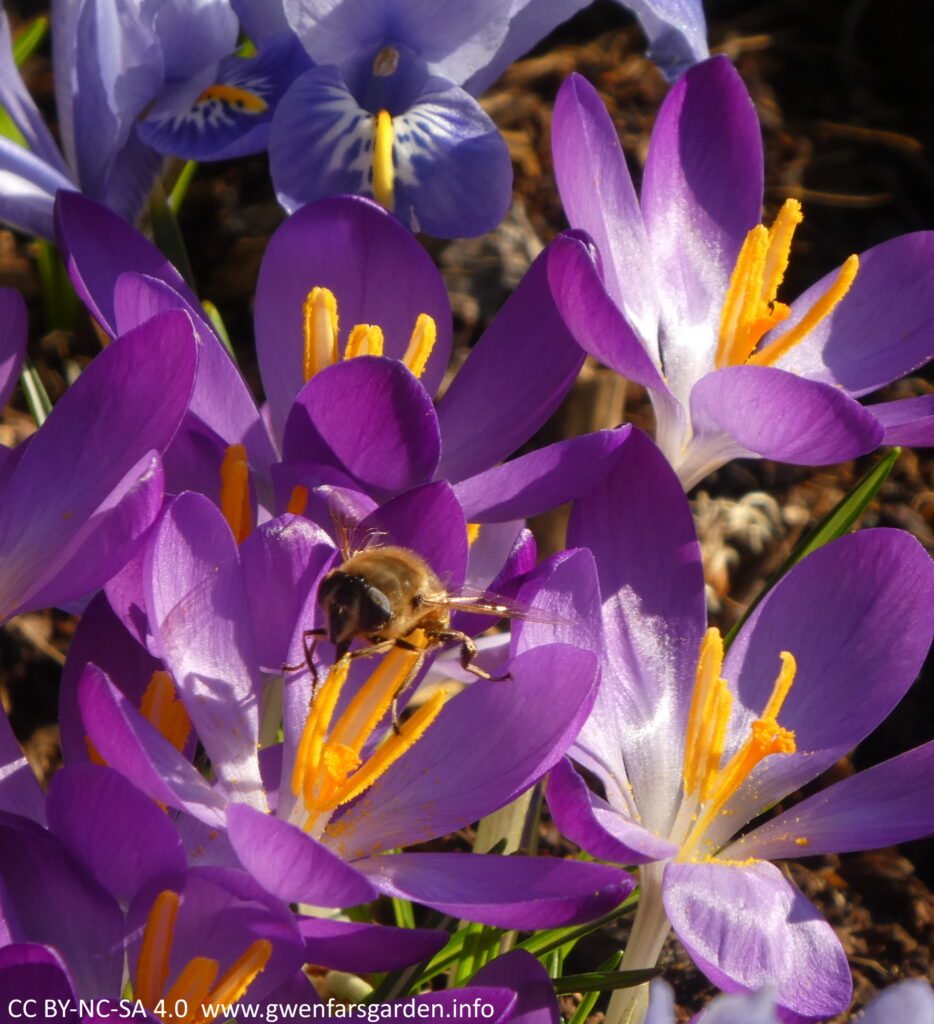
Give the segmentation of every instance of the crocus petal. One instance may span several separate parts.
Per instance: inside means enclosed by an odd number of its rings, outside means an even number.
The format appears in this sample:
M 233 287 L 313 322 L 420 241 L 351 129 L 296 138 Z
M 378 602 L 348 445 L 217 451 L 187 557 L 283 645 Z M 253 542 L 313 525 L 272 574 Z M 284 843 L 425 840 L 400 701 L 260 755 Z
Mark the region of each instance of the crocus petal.
M 634 887 L 634 880 L 627 874 L 612 867 L 551 859 L 451 853 L 415 853 L 411 854 L 390 854 L 361 861 L 359 866 L 383 893 L 425 904 L 452 916 L 500 927 L 530 929 L 553 927 L 590 920 L 619 904 Z
M 780 725 L 795 732 L 796 752 L 764 759 L 729 805 L 733 822 L 748 820 L 827 768 L 879 724 L 902 697 L 921 669 L 934 628 L 934 565 L 915 539 L 903 531 L 872 529 L 843 537 L 809 555 L 773 588 L 735 639 L 724 662 L 723 675 L 738 696 L 727 738 L 727 757 L 745 739 L 753 719 L 763 710 L 779 671 L 781 651 L 791 651 L 796 661 L 796 676 L 779 714 Z M 722 837 L 723 841 L 736 829 L 731 826 Z
M 103 885 L 126 905 L 141 886 L 160 873 L 185 869 L 185 858 L 175 826 L 160 807 L 114 770 L 97 764 L 71 764 L 57 772 L 48 788 L 49 829 Z
M 832 785 L 742 837 L 722 852 L 724 858 L 740 860 L 750 857 L 771 860 L 796 856 L 879 848 L 909 841 L 934 833 L 934 743 L 928 743 Z
M 224 824 L 224 795 L 210 786 L 190 763 L 135 709 L 106 676 L 95 665 L 88 665 L 78 686 L 78 702 L 91 741 L 105 762 L 131 780 L 143 792 L 160 803 L 183 809 L 214 827 Z
M 68 1007 L 76 1005 L 77 995 L 66 964 L 55 948 L 32 943 L 12 943 L 0 948 L 0 1002 L 10 1013 L 15 1012 L 12 1007 L 64 1006 Z M 83 1016 L 82 1024 L 90 1019 Z M 47 1005 L 46 999 L 54 1001 Z
M 704 368 L 713 365 L 716 328 L 736 258 L 748 230 L 760 222 L 763 176 L 761 135 L 757 116 L 741 78 L 726 58 L 717 56 L 696 66 L 676 83 L 663 104 L 654 129 L 645 168 L 642 195 L 642 209 L 654 262 L 658 292 L 662 295 L 663 357 L 666 375 L 675 394 L 681 396 L 686 389 L 685 382 L 696 380 Z
M 48 552 L 56 552 L 63 562 L 75 555 L 69 544 L 115 488 L 127 485 L 127 472 L 140 464 L 149 451 L 165 449 L 174 434 L 191 394 L 196 355 L 190 320 L 182 313 L 171 313 L 155 319 L 113 343 L 99 355 L 58 402 L 41 430 L 36 433 L 8 481 L 0 514 L 0 548 L 4 553 L 4 596 L 0 604 L 0 614 L 7 615 L 50 579 L 57 567 Z M 100 585 L 118 566 L 102 563 L 95 585 Z M 37 564 L 41 554 L 43 575 L 37 579 Z
M 763 987 L 759 992 L 748 994 L 721 995 L 714 998 L 696 1017 L 692 1018 L 692 1024 L 781 1024 L 776 1014 L 774 986 L 770 984 Z
M 235 541 L 219 510 L 202 495 L 186 492 L 172 503 L 156 530 L 147 562 L 150 585 L 146 601 L 157 649 L 174 677 L 190 718 L 230 798 L 243 800 L 264 811 L 267 807 L 257 759 L 260 680 L 249 603 Z
M 469 521 L 483 523 L 526 518 L 544 513 L 578 497 L 595 486 L 613 465 L 620 447 L 628 438 L 631 428 L 624 426 L 614 430 L 602 430 L 547 446 L 463 481 L 454 489 Z
M 161 153 L 196 161 L 229 159 L 263 151 L 266 147 L 270 124 L 277 104 L 294 79 L 309 66 L 308 58 L 294 34 L 286 33 L 266 40 L 256 56 L 246 59 L 233 53 L 221 60 L 211 81 L 204 88 L 199 81 L 192 90 L 189 81 L 172 91 L 164 90 L 137 128 L 140 139 Z
M 299 929 L 305 940 L 307 961 L 332 969 L 362 973 L 399 969 L 431 958 L 445 946 L 449 938 L 448 932 L 425 929 L 389 927 L 380 925 L 310 917 L 299 920 Z
M 672 857 L 677 851 L 676 845 L 655 835 L 645 828 L 611 808 L 606 802 L 589 791 L 584 781 L 573 769 L 569 761 L 565 759 L 553 768 L 549 776 L 547 795 L 548 805 L 559 831 L 593 856 L 601 860 L 624 864 L 635 864 Z
M 631 308 L 640 293 L 629 280 L 629 309 L 623 314 L 627 298 L 613 299 L 607 292 L 613 283 L 612 263 L 602 262 L 608 283 L 601 280 L 596 254 L 584 241 L 569 233 L 561 236 L 552 244 L 548 267 L 548 274 L 555 303 L 572 335 L 588 353 L 629 379 L 660 395 L 670 394 L 659 369 L 654 324 L 639 337 L 631 323 L 638 323 L 637 312 Z M 626 264 L 624 254 L 618 257 Z M 650 291 L 654 299 L 654 285 Z
M 536 259 L 471 352 L 438 405 L 438 417 L 444 437 L 444 449 L 439 475 L 455 483 L 486 469 L 513 453 L 548 419 L 576 378 L 585 356 L 571 336 L 553 301 L 547 269 L 549 248 Z
M 825 464 L 850 459 L 874 449 L 882 441 L 883 431 L 870 412 L 834 386 L 809 380 L 773 367 L 735 366 L 710 373 L 700 379 L 691 392 L 690 406 L 695 435 L 688 447 L 700 450 L 716 449 L 720 464 L 736 454 L 747 452 L 780 461 L 809 465 Z M 686 488 L 711 469 L 695 468 L 701 456 L 688 454 L 678 469 Z M 724 458 L 722 442 L 724 434 L 733 442 L 731 453 Z
M 74 977 L 77 989 L 85 998 L 113 996 L 119 989 L 123 965 L 123 916 L 115 899 L 48 833 L 23 819 L 4 814 L 0 819 L 0 875 L 4 890 L 4 903 L 10 906 L 25 937 L 33 941 L 53 946 L 62 954 Z
M 927 446 L 934 446 L 934 393 L 911 398 L 874 404 L 866 408 L 883 426 L 885 431 L 882 443 L 886 445 Z
M 562 86 L 555 101 L 552 131 L 552 146 L 556 181 L 569 224 L 588 233 L 601 255 L 607 292 L 632 327 L 626 335 L 620 327 L 613 334 L 622 334 L 618 345 L 641 348 L 638 337 L 631 337 L 634 328 L 652 355 L 650 360 L 634 351 L 628 360 L 641 376 L 631 378 L 648 387 L 659 360 L 657 332 L 659 298 L 654 279 L 645 228 L 636 195 L 613 122 L 596 90 L 581 76 L 573 74 Z M 562 272 L 569 275 L 568 289 L 572 296 L 575 284 L 586 285 L 589 300 L 599 299 L 600 288 L 587 281 L 587 265 L 577 267 L 572 263 Z M 596 311 L 599 320 L 607 318 L 599 303 Z M 615 361 L 606 364 L 626 373 Z M 651 370 L 640 367 L 646 361 Z
M 6 714 L 0 716 L 0 810 L 28 818 L 41 824 L 45 822 L 45 799 L 37 779 L 13 732 Z
M 294 403 L 283 438 L 283 459 L 314 459 L 350 473 L 367 492 L 378 498 L 387 497 L 431 480 L 439 463 L 441 439 L 436 416 L 429 394 L 404 364 L 388 358 L 360 356 L 326 368 L 309 381 Z
M 909 1021 L 913 1024 L 934 1024 L 934 992 L 928 983 L 920 979 L 908 979 L 898 983 L 885 990 L 872 1000 L 861 1019 L 862 1024 L 890 1024 L 894 1021 Z
M 509 667 L 512 678 L 501 682 L 479 680 L 449 701 L 425 735 L 375 782 L 363 800 L 350 805 L 326 842 L 346 858 L 363 855 L 358 852 L 405 846 L 456 830 L 509 802 L 540 778 L 561 756 L 577 732 L 588 710 L 594 687 L 594 655 L 556 643 L 531 650 L 513 659 Z M 452 762 L 451 750 L 458 750 L 458 758 Z M 543 705 L 549 708 L 547 716 L 540 713 Z
M 386 356 L 402 359 L 419 314 L 428 314 L 437 324 L 437 340 L 421 380 L 430 395 L 437 389 L 449 361 L 452 326 L 450 305 L 442 278 L 424 247 L 390 215 L 371 202 L 353 197 L 339 197 L 309 205 L 287 219 L 272 236 L 263 259 L 256 291 L 255 320 L 258 359 L 275 431 L 281 435 L 291 405 L 303 385 L 303 304 L 314 286 L 329 288 L 336 297 L 343 338 L 355 324 L 373 324 L 382 327 Z
M 285 821 L 260 813 L 247 805 L 238 803 L 229 805 L 227 817 L 229 838 L 244 867 L 270 892 L 284 900 L 297 901 L 319 906 L 344 907 L 371 901 L 375 895 L 374 888 L 365 877 L 295 826 Z
M 826 1019 L 847 1009 L 852 991 L 852 981 L 844 952 L 833 930 L 808 900 L 772 864 L 760 863 L 744 866 L 709 863 L 670 863 L 665 870 L 664 908 L 679 939 L 708 979 L 727 992 L 755 991 L 767 984 L 776 986 L 776 1003 L 784 1010 L 783 1019 L 793 1024 Z
M 511 1024 L 559 1024 L 560 1018 L 554 986 L 545 968 L 532 954 L 520 949 L 514 949 L 488 963 L 474 975 L 468 987 L 480 985 L 515 989 L 517 996 L 517 1003 L 510 1017 Z
M 115 213 L 98 203 L 74 192 L 63 192 L 56 197 L 55 214 L 56 237 L 63 254 L 63 259 L 76 290 L 94 317 L 111 336 L 116 336 L 115 285 L 121 273 L 132 271 L 162 280 L 194 308 L 198 308 L 198 301 L 176 269 L 155 246 Z
M 436 1005 L 441 1012 L 438 1016 L 444 1019 L 456 1019 L 470 1015 L 464 1008 L 468 1002 L 482 1018 L 490 1024 L 511 1024 L 513 1011 L 517 1003 L 517 993 L 508 988 L 477 986 L 470 983 L 466 989 L 460 988 L 429 992 L 389 1003 L 395 1013 L 400 1007 L 402 1018 L 427 1016 L 434 1017 Z M 408 1012 L 409 1005 L 413 1009 Z
M 568 544 L 589 548 L 595 556 L 602 598 L 606 649 L 602 659 L 602 682 L 591 717 L 576 744 L 600 765 L 610 801 L 630 805 L 629 782 L 638 806 L 645 809 L 641 823 L 665 835 L 670 824 L 678 795 L 690 691 L 683 681 L 693 679 L 706 619 L 702 565 L 691 511 L 677 478 L 657 448 L 642 434 L 634 430 L 612 470 L 598 486 L 575 503 L 568 529 Z
M 28 323 L 25 302 L 21 294 L 13 289 L 0 288 L 0 322 L 3 326 L 0 338 L 0 408 L 5 405 L 17 383 L 24 359 Z
M 931 334 L 934 317 L 934 231 L 910 233 L 887 241 L 861 254 L 858 272 L 850 290 L 833 310 L 775 365 L 845 389 L 856 396 L 868 393 L 920 367 L 932 357 Z M 821 279 L 792 303 L 790 317 L 775 333 L 780 334 L 794 326 L 838 275 L 836 269 Z

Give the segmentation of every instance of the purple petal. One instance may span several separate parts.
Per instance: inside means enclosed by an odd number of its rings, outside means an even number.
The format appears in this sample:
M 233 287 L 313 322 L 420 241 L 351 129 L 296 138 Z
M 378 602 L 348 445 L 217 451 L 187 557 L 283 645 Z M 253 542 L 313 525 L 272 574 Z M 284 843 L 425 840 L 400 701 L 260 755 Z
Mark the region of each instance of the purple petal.
M 152 799 L 167 805 L 184 809 L 214 827 L 224 824 L 225 797 L 205 781 L 198 772 L 127 700 L 96 666 L 88 665 L 78 686 L 78 702 L 91 740 L 106 763 L 121 773 Z
M 809 465 L 825 464 L 850 459 L 874 449 L 882 440 L 882 431 L 870 412 L 834 386 L 818 383 L 772 367 L 736 366 L 713 372 L 700 379 L 691 393 L 691 416 L 696 432 L 694 443 L 704 447 L 706 438 L 726 433 L 740 447 L 758 455 L 780 461 Z
M 262 814 L 247 805 L 236 803 L 228 807 L 228 832 L 232 845 L 245 868 L 270 892 L 282 899 L 321 906 L 340 907 L 352 906 L 372 900 L 375 895 L 373 887 L 364 876 L 294 825 L 282 820 Z
M 559 90 L 553 115 L 552 146 L 557 184 L 569 225 L 585 231 L 592 238 L 602 258 L 606 288 L 615 306 L 624 313 L 623 327 L 613 333 L 621 335 L 617 345 L 638 345 L 634 330 L 651 346 L 651 360 L 635 353 L 630 359 L 638 370 L 646 362 L 651 370 L 643 370 L 640 376 L 658 376 L 657 326 L 659 313 L 659 298 L 652 272 L 646 233 L 636 194 L 617 135 L 616 128 L 596 90 L 583 77 L 571 74 Z M 599 285 L 587 282 L 587 266 L 583 259 L 569 262 L 564 273 L 573 275 L 576 280 L 568 282 L 570 292 L 576 283 L 586 284 L 589 299 L 599 298 Z M 645 386 L 651 386 L 643 379 L 632 377 Z M 614 361 L 607 364 L 623 372 Z M 598 316 L 607 316 L 597 305 Z M 626 333 L 627 320 L 633 327 Z
M 703 572 L 691 511 L 678 480 L 657 448 L 641 433 L 634 431 L 612 471 L 596 488 L 575 503 L 568 531 L 568 544 L 590 548 L 597 563 L 602 598 L 606 649 L 602 659 L 602 681 L 593 713 L 577 744 L 604 765 L 609 799 L 615 803 L 611 790 L 628 802 L 627 774 L 640 807 L 653 807 L 653 816 L 642 823 L 664 833 L 673 813 L 681 775 L 682 745 L 690 698 L 689 681 L 694 679 L 701 639 L 706 626 Z
M 769 860 L 886 847 L 934 834 L 934 743 L 928 743 L 828 787 L 731 844 L 722 854 L 725 858 L 741 860 L 751 857 Z
M 156 318 L 107 347 L 60 399 L 41 430 L 34 437 L 10 478 L 0 513 L 0 550 L 4 551 L 6 592 L 0 610 L 7 615 L 50 578 L 74 554 L 71 543 L 93 513 L 126 479 L 128 472 L 153 450 L 163 450 L 172 438 L 189 399 L 195 368 L 195 350 L 190 319 L 179 312 Z M 97 586 L 119 567 L 102 563 Z M 40 556 L 43 576 L 36 578 Z M 61 560 L 48 559 L 50 550 Z
M 852 287 L 835 309 L 775 365 L 839 387 L 856 396 L 868 393 L 924 365 L 931 357 L 930 337 L 934 319 L 934 231 L 907 234 L 877 245 L 860 256 L 860 267 Z M 792 304 L 792 315 L 776 333 L 780 334 L 795 324 L 838 275 L 836 269 L 812 286 Z
M 469 984 L 470 988 L 480 985 L 515 989 L 517 996 L 517 1003 L 510 1017 L 510 1024 L 560 1024 L 561 1019 L 552 981 L 542 964 L 531 954 L 521 949 L 514 949 L 488 963 L 475 974 Z
M 403 928 L 311 917 L 299 920 L 299 930 L 305 939 L 307 961 L 332 969 L 362 973 L 399 969 L 431 958 L 445 946 L 449 937 L 447 932 L 425 929 Z
M 668 858 L 677 853 L 677 846 L 659 837 L 642 826 L 628 819 L 590 791 L 583 780 L 573 769 L 569 761 L 565 759 L 553 768 L 550 774 L 547 791 L 548 805 L 559 831 L 596 859 L 622 864 L 635 864 Z
M 15 1014 L 19 1009 L 35 1012 L 42 1006 L 76 1006 L 78 996 L 66 964 L 54 948 L 31 943 L 13 943 L 0 948 L 0 1004 L 6 1008 L 8 1014 Z M 89 1018 L 83 1017 L 82 1024 Z M 53 1000 L 49 1005 L 46 1000 Z
M 402 363 L 386 358 L 362 356 L 331 366 L 317 374 L 303 389 L 291 410 L 283 441 L 284 460 L 316 460 L 350 473 L 363 489 L 377 497 L 387 497 L 432 479 L 440 457 L 440 435 L 432 401 L 422 385 Z
M 138 889 L 152 878 L 164 872 L 185 869 L 185 859 L 178 834 L 172 822 L 160 807 L 114 770 L 95 764 L 74 764 L 66 766 L 55 775 L 49 788 L 48 809 L 50 830 L 107 890 L 127 905 Z
M 746 866 L 711 863 L 670 863 L 665 870 L 664 905 L 673 928 L 696 964 L 714 984 L 728 992 L 754 992 L 768 983 L 777 987 L 776 1000 L 790 1022 L 818 1021 L 842 1012 L 849 1006 L 852 982 L 845 954 L 832 928 L 809 902 L 773 865 L 764 862 Z
M 876 996 L 867 1007 L 861 1020 L 863 1024 L 891 1024 L 895 1021 L 909 1021 L 913 1024 L 934 1024 L 934 993 L 929 983 L 919 979 L 909 979 L 897 983 Z
M 20 293 L 12 289 L 0 288 L 0 322 L 3 326 L 3 333 L 0 339 L 0 408 L 5 405 L 17 383 L 24 359 L 28 325 L 25 301 Z
M 617 869 L 599 865 L 549 859 L 472 854 L 438 853 L 414 853 L 410 854 L 390 854 L 361 861 L 360 866 L 383 893 L 425 904 L 452 916 L 505 928 L 533 929 L 554 927 L 590 920 L 618 905 L 635 886 L 632 877 Z
M 74 182 L 51 167 L 18 144 L 6 138 L 0 138 L 0 220 L 16 229 L 50 240 L 54 237 L 53 207 L 56 193 L 74 189 Z
M 55 210 L 56 237 L 74 286 L 94 317 L 112 337 L 117 334 L 114 292 L 118 277 L 123 273 L 131 271 L 161 280 L 177 293 L 193 308 L 199 308 L 197 300 L 179 273 L 157 248 L 123 219 L 102 205 L 74 192 L 63 192 L 57 196 Z
M 635 14 L 649 42 L 647 56 L 658 65 L 669 81 L 675 79 L 694 64 L 707 58 L 709 54 L 706 41 L 706 25 L 701 0 L 625 0 L 624 5 Z
M 635 311 L 628 310 L 622 299 L 611 298 L 607 291 L 613 282 L 612 267 L 603 262 L 606 284 L 601 278 L 596 254 L 586 243 L 570 234 L 558 236 L 552 246 L 548 267 L 548 274 L 554 300 L 569 330 L 580 345 L 591 355 L 628 378 L 660 395 L 668 395 L 668 388 L 659 370 L 655 328 L 652 324 L 639 335 L 631 324 L 639 324 Z
M 575 380 L 584 356 L 568 331 L 553 301 L 547 271 L 549 247 L 534 262 L 471 352 L 438 405 L 438 417 L 445 442 L 439 476 L 455 483 L 482 471 L 513 453 L 547 420 Z
M 42 825 L 45 821 L 45 799 L 34 772 L 12 730 L 7 715 L 3 714 L 0 718 L 0 810 L 30 819 Z
M 867 410 L 884 426 L 885 432 L 882 443 L 886 445 L 925 446 L 934 446 L 934 393 L 917 397 L 868 405 Z
M 395 1013 L 397 1007 L 401 1007 L 401 1016 L 409 1017 L 435 1016 L 435 1006 L 441 1011 L 440 1016 L 447 1020 L 465 1018 L 473 1014 L 491 1024 L 512 1024 L 513 1012 L 518 1000 L 515 992 L 507 988 L 475 986 L 471 983 L 466 989 L 460 988 L 429 992 L 389 1003 Z M 406 1012 L 410 1005 L 413 1011 Z M 471 1009 L 465 1008 L 468 1003 Z
M 261 811 L 267 807 L 257 759 L 260 681 L 249 603 L 235 541 L 219 510 L 204 496 L 188 492 L 174 500 L 156 530 L 147 563 L 150 580 L 147 604 L 156 645 L 174 679 L 193 724 L 229 797 L 250 803 Z
M 431 315 L 437 326 L 437 339 L 422 380 L 429 395 L 436 391 L 449 361 L 452 328 L 450 305 L 442 278 L 424 247 L 390 215 L 374 204 L 355 197 L 340 197 L 309 205 L 288 218 L 272 236 L 263 259 L 256 291 L 255 322 L 258 358 L 276 434 L 282 434 L 291 404 L 303 386 L 303 303 L 313 287 L 328 287 L 336 296 L 343 339 L 355 324 L 378 324 L 384 332 L 386 356 L 402 359 L 419 314 Z
M 767 758 L 752 774 L 732 805 L 738 821 L 746 821 L 824 770 L 869 733 L 888 715 L 920 672 L 934 628 L 934 565 L 915 539 L 900 530 L 871 529 L 848 535 L 812 553 L 773 588 L 733 642 L 722 670 L 738 697 L 727 741 L 728 752 L 744 740 L 751 721 L 764 708 L 780 668 L 780 651 L 789 650 L 796 659 L 798 673 L 778 716 L 781 725 L 795 732 L 797 753 Z
M 578 497 L 595 486 L 614 464 L 618 451 L 628 438 L 631 428 L 627 425 L 614 430 L 602 430 L 547 446 L 463 481 L 454 489 L 469 521 L 482 523 L 526 518 L 544 513 Z
M 593 655 L 557 643 L 535 649 L 515 657 L 509 666 L 512 678 L 502 682 L 480 680 L 450 700 L 426 734 L 373 784 L 363 801 L 350 805 L 328 843 L 347 859 L 366 851 L 405 846 L 451 832 L 507 803 L 529 787 L 559 759 L 576 734 L 587 713 L 594 688 Z
M 661 310 L 666 342 L 662 354 L 666 372 L 676 394 L 684 390 L 673 379 L 695 376 L 692 366 L 713 364 L 713 349 L 721 307 L 737 255 L 749 229 L 760 222 L 763 179 L 761 134 L 757 116 L 741 78 L 726 58 L 719 56 L 697 65 L 676 83 L 663 104 L 653 132 L 643 178 L 642 209 L 656 271 L 658 293 L 666 298 Z M 709 325 L 699 336 L 697 325 Z

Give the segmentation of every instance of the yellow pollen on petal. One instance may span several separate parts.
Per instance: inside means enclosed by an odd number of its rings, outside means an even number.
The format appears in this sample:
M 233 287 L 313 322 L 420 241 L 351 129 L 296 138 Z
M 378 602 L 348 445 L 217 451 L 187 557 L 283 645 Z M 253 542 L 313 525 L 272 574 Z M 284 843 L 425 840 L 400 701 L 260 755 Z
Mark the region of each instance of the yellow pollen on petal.
M 164 890 L 155 900 L 147 918 L 137 964 L 134 987 L 134 995 L 145 1007 L 152 1007 L 162 994 L 168 977 L 170 955 L 176 920 L 180 903 L 180 895 L 172 890 Z
M 482 524 L 478 523 L 468 523 L 466 528 L 468 547 L 472 547 L 479 536 Z
M 252 943 L 242 955 L 225 973 L 220 980 L 208 994 L 204 1002 L 215 1005 L 225 1005 L 235 1003 L 245 994 L 254 980 L 265 968 L 271 956 L 273 944 L 267 939 L 258 939 Z M 207 1024 L 212 1018 L 199 1014 L 193 1018 L 193 1024 Z
M 403 361 L 417 379 L 421 377 L 429 359 L 437 338 L 437 327 L 434 319 L 426 313 L 418 316 L 406 351 L 403 357 Z
M 394 133 L 392 117 L 384 108 L 376 115 L 373 166 L 373 188 L 376 201 L 389 211 L 394 208 L 394 172 L 393 159 Z
M 256 94 L 230 85 L 216 84 L 204 90 L 195 101 L 195 105 L 214 100 L 220 101 L 239 110 L 251 113 L 260 113 L 268 109 L 268 103 Z
M 316 286 L 309 293 L 303 305 L 303 328 L 304 338 L 303 377 L 306 382 L 322 369 L 338 362 L 338 324 L 337 301 L 333 292 L 328 288 Z
M 179 697 L 173 681 L 169 673 L 163 670 L 156 670 L 153 674 L 141 701 L 140 710 L 143 716 L 179 751 L 183 749 L 192 729 L 192 723 L 184 706 Z
M 787 199 L 769 230 L 761 224 L 750 230 L 742 246 L 734 268 L 721 315 L 715 364 L 716 368 L 745 364 L 772 365 L 798 343 L 831 312 L 848 291 L 858 269 L 858 258 L 852 255 L 844 264 L 834 283 L 814 304 L 797 325 L 783 335 L 767 341 L 764 348 L 757 348 L 765 335 L 790 317 L 790 308 L 776 299 L 788 265 L 793 235 L 803 218 L 800 203 L 794 199 Z
M 363 355 L 382 356 L 384 345 L 383 332 L 378 325 L 358 324 L 351 331 L 345 349 L 344 360 Z
M 238 544 L 248 536 L 252 527 L 252 516 L 250 502 L 249 477 L 249 468 L 245 447 L 239 443 L 227 447 L 220 471 L 221 481 L 220 504 L 221 510 Z
M 307 486 L 298 484 L 293 487 L 285 512 L 296 515 L 304 515 L 307 509 L 309 498 L 309 490 Z
M 710 825 L 758 764 L 770 754 L 790 754 L 796 751 L 795 734 L 779 725 L 777 718 L 795 677 L 797 664 L 791 652 L 781 651 L 782 666 L 761 716 L 751 723 L 748 737 L 725 765 L 720 767 L 733 702 L 726 683 L 721 677 L 723 648 L 719 630 L 709 629 L 703 638 L 691 706 L 689 711 L 683 770 L 684 795 L 698 799 L 699 810 L 689 834 L 683 843 L 677 859 L 687 861 Z

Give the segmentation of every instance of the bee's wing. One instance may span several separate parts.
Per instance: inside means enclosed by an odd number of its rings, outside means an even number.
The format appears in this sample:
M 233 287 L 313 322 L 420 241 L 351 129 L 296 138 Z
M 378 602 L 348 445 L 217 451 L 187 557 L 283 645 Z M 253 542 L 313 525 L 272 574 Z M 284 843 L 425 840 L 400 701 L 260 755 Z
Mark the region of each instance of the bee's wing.
M 334 526 L 335 536 L 343 561 L 347 561 L 356 554 L 376 544 L 385 533 L 374 529 L 368 529 L 361 526 L 361 521 L 367 513 L 350 499 L 347 493 L 341 488 L 333 487 L 328 494 L 328 509 Z
M 502 618 L 516 619 L 554 625 L 576 625 L 568 620 L 557 617 L 546 610 L 523 604 L 505 597 L 485 591 L 472 592 L 466 587 L 461 587 L 456 594 L 447 593 L 427 596 L 422 600 L 425 607 L 443 607 L 455 612 L 461 611 L 475 614 L 492 615 Z

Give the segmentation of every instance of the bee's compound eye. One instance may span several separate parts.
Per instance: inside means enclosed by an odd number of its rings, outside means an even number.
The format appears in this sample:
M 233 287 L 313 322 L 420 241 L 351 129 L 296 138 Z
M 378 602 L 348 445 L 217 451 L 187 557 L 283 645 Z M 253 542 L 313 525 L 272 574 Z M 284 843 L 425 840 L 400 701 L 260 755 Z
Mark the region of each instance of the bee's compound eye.
M 348 574 L 339 570 L 335 570 L 327 574 L 322 580 L 319 586 L 317 594 L 317 600 L 320 605 L 325 605 L 338 589 L 343 584 L 348 580 Z
M 368 634 L 376 632 L 386 626 L 392 618 L 392 608 L 389 600 L 385 594 L 373 585 L 365 584 L 364 593 L 359 608 L 359 624 L 362 631 Z

